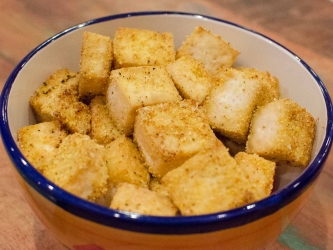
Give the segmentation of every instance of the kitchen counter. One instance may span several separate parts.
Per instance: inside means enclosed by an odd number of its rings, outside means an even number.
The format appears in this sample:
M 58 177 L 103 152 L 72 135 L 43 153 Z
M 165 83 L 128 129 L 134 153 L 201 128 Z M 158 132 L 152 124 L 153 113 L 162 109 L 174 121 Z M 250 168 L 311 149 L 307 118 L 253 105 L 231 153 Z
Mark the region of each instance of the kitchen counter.
M 141 11 L 163 10 L 189 12 L 207 15 L 227 20 L 257 31 L 275 40 L 292 51 L 306 62 L 317 73 L 324 83 L 332 97 L 333 91 L 333 2 L 326 0 L 304 0 L 300 1 L 280 0 L 273 1 L 261 0 L 250 1 L 244 0 L 202 0 L 191 1 L 175 0 L 160 0 L 132 1 L 116 0 L 73 1 L 61 0 L 56 1 L 48 0 L 41 1 L 35 0 L 0 0 L 0 86 L 1 90 L 9 75 L 19 61 L 29 52 L 49 37 L 69 27 L 87 20 L 103 16 L 126 12 Z M 1 142 L 0 147 L 0 249 L 31 250 L 63 250 L 68 249 L 57 241 L 35 216 L 25 200 L 14 177 L 9 159 Z M 328 159 L 315 188 L 304 207 L 293 222 L 280 236 L 277 241 L 266 248 L 268 250 L 279 249 L 299 249 L 306 250 L 333 249 L 333 154 Z

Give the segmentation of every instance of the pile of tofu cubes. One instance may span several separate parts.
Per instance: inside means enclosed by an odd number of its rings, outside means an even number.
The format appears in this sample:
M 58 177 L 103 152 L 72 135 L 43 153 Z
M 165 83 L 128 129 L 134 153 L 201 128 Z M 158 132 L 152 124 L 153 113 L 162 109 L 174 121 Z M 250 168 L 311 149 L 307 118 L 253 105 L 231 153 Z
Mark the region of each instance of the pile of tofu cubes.
M 35 91 L 29 102 L 37 123 L 20 129 L 18 133 L 18 143 L 23 153 L 32 165 L 48 179 L 67 191 L 82 198 L 110 208 L 136 213 L 160 216 L 195 215 L 224 211 L 246 205 L 269 196 L 273 189 L 276 164 L 289 164 L 296 167 L 306 167 L 310 160 L 315 131 L 315 120 L 306 110 L 288 98 L 280 98 L 279 80 L 269 73 L 252 68 L 234 68 L 233 65 L 240 53 L 222 38 L 201 27 L 195 27 L 192 33 L 187 36 L 179 48 L 174 47 L 173 33 L 122 27 L 117 29 L 113 38 L 91 32 L 84 32 L 79 73 L 67 69 L 58 69 Z

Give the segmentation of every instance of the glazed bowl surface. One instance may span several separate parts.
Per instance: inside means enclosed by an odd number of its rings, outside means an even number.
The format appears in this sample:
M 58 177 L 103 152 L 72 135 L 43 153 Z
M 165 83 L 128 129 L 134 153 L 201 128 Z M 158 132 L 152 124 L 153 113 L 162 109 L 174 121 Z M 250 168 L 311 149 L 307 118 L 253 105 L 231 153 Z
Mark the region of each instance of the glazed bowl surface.
M 259 33 L 221 19 L 189 13 L 163 12 L 142 12 L 121 14 L 94 19 L 72 27 L 52 37 L 34 49 L 17 65 L 4 86 L 1 97 L 1 133 L 4 145 L 12 161 L 15 174 L 30 205 L 43 224 L 64 244 L 72 249 L 88 249 L 92 250 L 105 249 L 258 249 L 274 241 L 299 212 L 315 184 L 331 148 L 333 134 L 332 121 L 332 103 L 324 84 L 312 69 L 299 57 L 278 43 Z M 80 53 L 83 31 L 89 31 L 112 37 L 118 27 L 129 27 L 173 32 L 176 49 L 197 26 L 201 26 L 220 36 L 229 42 L 241 53 L 236 62 L 235 66 L 253 67 L 263 71 L 268 71 L 279 79 L 282 97 L 289 97 L 307 109 L 317 121 L 317 128 L 311 161 L 308 167 L 304 169 L 285 166 L 277 169 L 274 191 L 268 198 L 233 210 L 200 216 L 187 216 L 167 217 L 147 216 L 113 210 L 83 200 L 61 189 L 45 178 L 30 164 L 20 151 L 17 144 L 17 131 L 22 127 L 36 122 L 29 106 L 29 98 L 45 79 L 59 68 L 67 68 L 75 71 L 79 70 Z

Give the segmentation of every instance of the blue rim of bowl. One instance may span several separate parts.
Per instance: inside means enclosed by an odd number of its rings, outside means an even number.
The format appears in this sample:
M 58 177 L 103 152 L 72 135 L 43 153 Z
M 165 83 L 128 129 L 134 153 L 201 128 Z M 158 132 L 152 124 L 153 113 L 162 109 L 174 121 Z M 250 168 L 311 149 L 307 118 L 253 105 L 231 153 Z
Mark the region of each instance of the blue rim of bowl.
M 319 174 L 326 160 L 332 145 L 333 132 L 332 119 L 333 111 L 331 99 L 326 88 L 318 75 L 314 72 L 310 66 L 288 49 L 275 41 L 257 32 L 231 22 L 217 18 L 193 13 L 161 11 L 153 12 L 136 12 L 113 15 L 87 21 L 67 29 L 53 36 L 41 44 L 33 50 L 18 64 L 10 75 L 4 86 L 0 99 L 1 109 L 1 122 L 0 127 L 4 145 L 8 153 L 16 168 L 25 181 L 47 199 L 68 212 L 88 220 L 108 226 L 130 231 L 155 234 L 170 234 L 177 235 L 212 232 L 235 227 L 243 225 L 272 214 L 293 201 L 312 184 Z M 192 216 L 161 217 L 157 216 L 150 216 L 124 212 L 106 208 L 79 198 L 61 189 L 48 180 L 33 167 L 21 153 L 9 129 L 7 108 L 10 91 L 15 78 L 28 61 L 41 49 L 60 37 L 74 30 L 90 25 L 102 22 L 136 16 L 147 16 L 150 15 L 165 15 L 186 16 L 196 18 L 202 18 L 231 25 L 258 35 L 281 47 L 297 58 L 300 63 L 304 66 L 316 81 L 322 92 L 326 105 L 328 118 L 324 142 L 313 162 L 304 170 L 303 174 L 283 189 L 262 200 L 246 206 L 227 211 L 204 215 Z

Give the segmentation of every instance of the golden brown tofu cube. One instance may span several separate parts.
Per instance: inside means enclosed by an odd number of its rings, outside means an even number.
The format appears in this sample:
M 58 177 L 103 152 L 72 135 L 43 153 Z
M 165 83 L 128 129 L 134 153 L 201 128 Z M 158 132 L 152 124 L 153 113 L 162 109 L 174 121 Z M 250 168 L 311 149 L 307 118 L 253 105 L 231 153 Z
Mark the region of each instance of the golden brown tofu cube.
M 254 79 L 256 79 L 261 83 L 262 87 L 261 95 L 259 96 L 257 106 L 262 106 L 276 99 L 280 99 L 280 89 L 279 82 L 278 78 L 272 75 L 268 72 L 257 70 L 259 69 L 242 67 L 240 68 L 236 68 L 239 70 L 246 73 L 247 74 Z
M 177 59 L 183 56 L 191 56 L 201 62 L 202 62 L 206 69 L 212 76 L 216 74 L 218 69 L 222 67 L 231 67 L 240 53 L 227 42 L 220 37 L 201 27 L 196 27 L 193 32 L 189 35 L 179 48 L 176 53 L 176 57 Z
M 162 177 L 170 170 L 179 166 L 202 149 L 216 144 L 218 140 L 210 127 L 207 119 L 201 108 L 195 100 L 185 99 L 187 100 L 159 104 L 138 109 L 138 114 L 136 118 L 134 129 L 134 140 L 136 141 L 151 174 L 156 177 Z
M 59 69 L 52 74 L 33 94 L 30 99 L 30 104 L 34 113 L 37 122 L 43 122 L 50 121 L 54 120 L 54 115 L 51 109 L 56 108 L 58 105 L 59 99 L 65 98 L 66 100 L 73 101 L 75 95 L 77 95 L 78 82 L 77 81 L 77 74 L 67 69 Z M 67 92 L 67 95 L 63 94 Z
M 131 139 L 124 136 L 122 136 L 105 146 L 107 163 L 109 174 L 109 181 L 114 184 L 117 185 L 123 182 L 127 182 L 139 186 L 148 188 L 150 179 L 150 175 L 136 146 Z
M 251 123 L 250 133 L 246 145 L 246 153 L 254 153 L 264 158 L 280 163 L 287 163 L 293 166 L 306 167 L 310 161 L 313 142 L 314 140 L 316 127 L 314 118 L 303 108 L 293 101 L 287 98 L 283 98 L 269 103 L 257 109 Z
M 55 114 L 55 118 L 59 120 L 65 127 L 71 133 L 77 133 L 86 134 L 90 132 L 91 128 L 91 120 L 90 107 L 85 104 L 81 102 L 77 101 L 76 102 L 70 103 L 60 103 L 61 106 L 60 106 L 58 111 L 53 114 Z
M 177 207 L 173 204 L 169 197 L 155 192 L 150 190 L 146 188 L 139 187 L 132 184 L 127 183 L 123 183 L 118 187 L 115 195 L 111 203 L 110 208 L 120 210 L 148 215 L 163 216 L 175 216 L 178 211 Z
M 97 203 L 109 207 L 117 188 L 120 184 L 125 182 L 133 184 L 139 186 L 143 187 L 148 188 L 150 179 L 150 175 L 136 146 L 132 140 L 122 135 L 110 143 L 105 146 L 106 159 L 108 170 L 109 175 L 108 184 L 108 190 L 106 194 L 95 202 Z
M 239 152 L 241 153 L 236 154 L 235 159 L 237 163 L 246 176 L 245 178 L 247 179 L 249 185 L 249 189 L 253 194 L 256 201 L 260 200 L 269 196 L 272 192 L 274 179 L 276 163 L 265 159 L 255 154 L 248 154 L 244 152 Z
M 143 66 L 141 67 L 136 67 L 124 68 L 112 71 L 110 77 L 110 82 L 107 94 L 107 100 L 109 112 L 117 127 L 120 131 L 126 135 L 133 133 L 133 127 L 137 109 L 143 106 L 147 106 L 163 102 L 168 102 L 180 100 L 182 99 L 165 67 L 161 66 Z
M 249 203 L 254 200 L 252 193 L 248 189 L 248 185 L 243 173 L 237 164 L 235 159 L 231 157 L 226 147 L 222 143 L 212 148 L 201 151 L 188 160 L 181 166 L 168 172 L 162 179 L 162 183 L 166 188 L 170 196 L 174 203 L 179 209 L 182 215 L 196 215 L 212 213 L 236 208 Z
M 79 96 L 81 100 L 89 101 L 96 95 L 106 94 L 105 93 L 112 64 L 112 41 L 110 37 L 105 36 L 98 34 L 90 32 L 84 32 L 82 46 L 81 51 L 80 66 L 79 89 Z
M 173 37 L 172 33 L 168 32 L 159 33 L 151 30 L 128 28 L 118 28 L 113 39 L 114 49 L 114 66 L 116 69 L 125 67 L 140 66 L 164 66 L 175 60 L 175 53 Z
M 204 109 L 212 128 L 227 137 L 240 144 L 244 144 L 247 139 L 248 131 L 253 112 L 257 106 L 258 99 L 261 94 L 262 88 L 260 82 L 248 75 L 247 74 L 232 68 L 223 69 L 221 79 L 223 79 L 221 84 L 215 84 L 204 103 Z
M 30 99 L 30 104 L 38 122 L 42 122 L 55 120 L 59 120 L 64 127 L 72 133 L 78 132 L 84 134 L 88 133 L 90 130 L 90 122 L 91 116 L 89 107 L 83 103 L 78 101 L 78 78 L 77 74 L 66 69 L 60 69 L 55 72 L 44 82 L 42 86 L 38 88 Z
M 212 85 L 212 80 L 210 75 L 204 68 L 203 64 L 193 58 L 188 56 L 185 56 L 180 58 L 173 63 L 167 65 L 167 69 L 173 80 L 177 88 L 183 97 L 188 99 L 192 99 L 201 103 L 202 103 L 205 98 L 208 94 Z
M 91 138 L 95 139 L 99 144 L 105 145 L 113 141 L 122 135 L 115 125 L 109 114 L 108 109 L 106 105 L 106 100 L 105 96 L 95 96 L 91 101 L 89 106 L 91 111 L 91 129 L 90 134 Z
M 50 122 L 45 122 L 27 126 L 24 127 L 19 130 L 17 135 L 18 137 L 18 144 L 23 153 L 28 160 L 35 168 L 41 172 L 45 171 L 44 170 L 52 161 L 55 149 L 58 148 L 61 142 L 67 135 L 66 131 L 61 126 L 60 122 L 56 121 L 52 121 Z
M 106 163 L 104 147 L 98 144 L 87 135 L 84 135 L 77 133 L 67 136 L 62 142 L 57 150 L 54 158 L 52 162 L 44 171 L 44 176 L 60 187 L 73 194 L 87 200 L 94 201 L 105 194 L 107 190 L 107 185 L 108 173 Z

